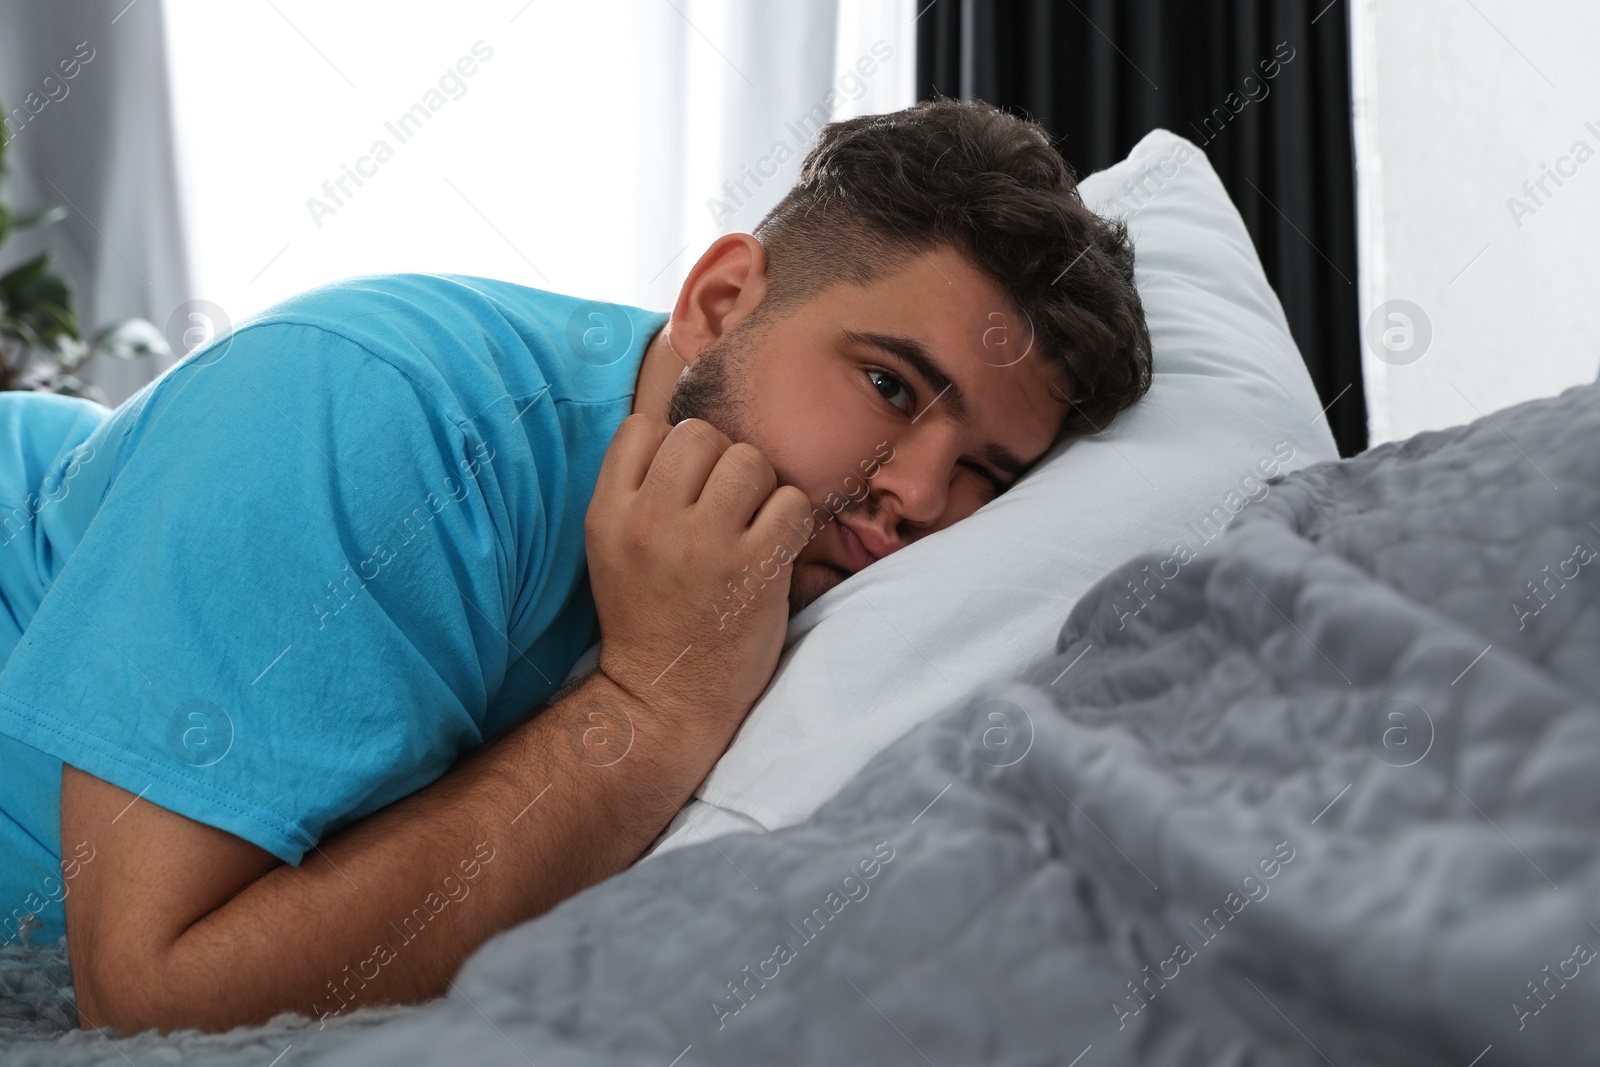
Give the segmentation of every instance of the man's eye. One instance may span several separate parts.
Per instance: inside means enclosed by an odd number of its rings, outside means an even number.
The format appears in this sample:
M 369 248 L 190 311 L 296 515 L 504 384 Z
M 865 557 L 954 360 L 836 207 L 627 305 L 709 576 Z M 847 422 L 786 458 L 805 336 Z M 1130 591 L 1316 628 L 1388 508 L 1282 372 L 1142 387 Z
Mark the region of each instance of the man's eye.
M 896 376 L 888 372 L 874 368 L 867 371 L 868 377 L 881 394 L 890 404 L 903 411 L 909 411 L 914 401 L 914 396 L 906 385 Z
M 1007 486 L 1002 480 L 981 465 L 967 462 L 966 467 L 975 473 L 991 487 L 994 495 L 998 496 L 1006 490 Z

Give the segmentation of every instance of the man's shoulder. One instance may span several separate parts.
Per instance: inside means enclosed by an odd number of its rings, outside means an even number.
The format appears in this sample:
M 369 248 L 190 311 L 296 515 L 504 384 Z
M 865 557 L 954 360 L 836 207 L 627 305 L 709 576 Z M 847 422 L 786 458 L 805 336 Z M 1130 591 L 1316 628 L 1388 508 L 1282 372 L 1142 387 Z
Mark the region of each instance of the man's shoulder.
M 449 318 L 459 314 L 478 314 L 491 307 L 519 314 L 535 314 L 544 307 L 578 302 L 579 298 L 496 279 L 455 274 L 431 273 L 397 273 L 354 276 L 320 285 L 287 298 L 253 317 L 250 322 L 275 322 L 307 319 L 323 320 L 398 313 L 416 316 Z
M 510 395 L 533 395 L 547 388 L 559 398 L 581 402 L 603 402 L 632 394 L 643 349 L 668 316 L 664 313 L 530 287 L 503 280 L 451 274 L 391 274 L 356 277 L 325 285 L 295 296 L 240 324 L 241 329 L 282 324 L 312 327 L 345 339 L 409 373 L 448 379 L 486 377 L 486 385 Z

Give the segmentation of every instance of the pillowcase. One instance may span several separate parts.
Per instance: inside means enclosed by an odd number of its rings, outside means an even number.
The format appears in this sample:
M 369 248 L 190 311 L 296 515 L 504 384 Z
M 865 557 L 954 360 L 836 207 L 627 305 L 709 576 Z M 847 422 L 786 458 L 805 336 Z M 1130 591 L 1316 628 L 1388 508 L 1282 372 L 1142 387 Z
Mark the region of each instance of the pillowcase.
M 1199 551 L 1245 505 L 1270 493 L 1265 478 L 1338 456 L 1317 395 L 1239 214 L 1199 147 L 1168 131 L 1147 134 L 1124 161 L 1081 182 L 1081 195 L 1099 214 L 1125 218 L 1136 247 L 1136 276 L 1153 344 L 1154 382 L 1147 395 L 1100 434 L 1060 444 L 1008 491 L 965 520 L 876 562 L 823 595 L 791 620 L 783 657 L 769 686 L 688 807 L 675 818 L 650 854 L 737 829 L 774 829 L 803 821 L 879 752 L 915 725 L 956 705 L 982 683 L 1026 677 L 1054 653 L 1058 632 L 1075 601 L 1112 567 L 1143 552 Z

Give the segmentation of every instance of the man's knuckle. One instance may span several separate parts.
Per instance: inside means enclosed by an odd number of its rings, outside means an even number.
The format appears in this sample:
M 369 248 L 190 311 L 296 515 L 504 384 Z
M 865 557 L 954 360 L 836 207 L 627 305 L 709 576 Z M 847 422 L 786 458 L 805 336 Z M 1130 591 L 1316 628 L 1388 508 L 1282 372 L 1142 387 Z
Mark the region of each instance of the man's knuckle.
M 676 441 L 692 443 L 703 442 L 714 440 L 715 429 L 701 419 L 689 418 L 681 421 L 672 427 L 669 438 Z
M 670 482 L 682 466 L 680 453 L 669 445 L 661 449 L 652 463 L 652 467 L 658 478 L 666 482 Z
M 760 480 L 772 475 L 772 469 L 770 463 L 757 447 L 744 442 L 739 442 L 730 446 L 725 453 L 725 459 L 737 469 L 753 479 Z

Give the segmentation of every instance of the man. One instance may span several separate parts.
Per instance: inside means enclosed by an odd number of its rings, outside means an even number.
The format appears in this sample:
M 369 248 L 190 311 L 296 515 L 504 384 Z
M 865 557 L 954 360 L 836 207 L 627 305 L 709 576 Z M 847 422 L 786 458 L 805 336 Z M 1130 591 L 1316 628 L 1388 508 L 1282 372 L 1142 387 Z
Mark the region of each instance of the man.
M 24 627 L 0 677 L 0 845 L 8 854 L 0 888 L 50 937 L 65 929 L 85 1026 L 225 1029 L 291 1009 L 320 1017 L 361 1005 L 434 997 L 479 943 L 634 862 L 708 773 L 775 670 L 789 614 L 880 557 L 962 519 L 1005 490 L 1061 436 L 1099 429 L 1149 387 L 1150 351 L 1125 231 L 1088 213 L 1043 130 L 985 106 L 942 101 L 825 127 L 790 192 L 754 232 L 717 239 L 691 269 L 670 315 L 584 302 L 487 280 L 414 276 L 358 280 L 293 299 L 187 359 L 106 418 L 54 423 L 51 474 L 70 490 L 41 505 L 0 583 Z M 598 669 L 557 693 L 557 683 L 598 636 Z

